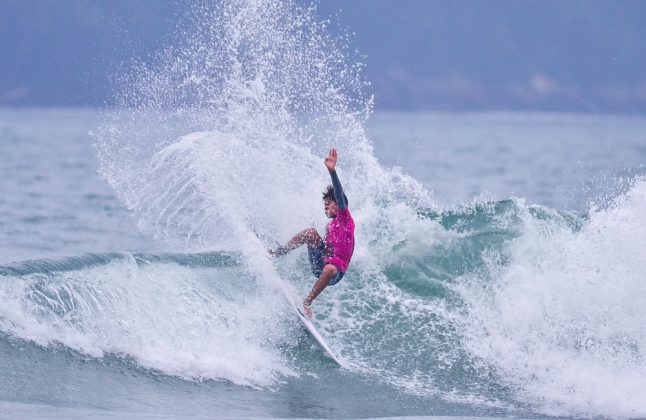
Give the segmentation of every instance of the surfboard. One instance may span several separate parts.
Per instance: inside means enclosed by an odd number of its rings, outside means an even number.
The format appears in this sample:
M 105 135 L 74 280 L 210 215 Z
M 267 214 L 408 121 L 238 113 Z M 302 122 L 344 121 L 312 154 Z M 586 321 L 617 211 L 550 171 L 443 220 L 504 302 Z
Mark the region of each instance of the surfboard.
M 306 317 L 302 311 L 302 307 L 296 303 L 292 296 L 282 284 L 280 288 L 291 309 L 292 307 L 293 309 L 299 319 L 310 335 L 329 358 L 341 367 L 344 367 L 341 362 L 323 338 L 319 331 L 315 327 L 310 319 Z
M 343 365 L 336 355 L 325 341 L 322 336 L 314 326 L 309 318 L 306 317 L 302 311 L 302 308 L 292 302 L 290 302 L 294 309 L 298 317 L 304 326 L 317 343 L 324 351 L 328 357 L 329 357 L 340 366 L 343 367 Z

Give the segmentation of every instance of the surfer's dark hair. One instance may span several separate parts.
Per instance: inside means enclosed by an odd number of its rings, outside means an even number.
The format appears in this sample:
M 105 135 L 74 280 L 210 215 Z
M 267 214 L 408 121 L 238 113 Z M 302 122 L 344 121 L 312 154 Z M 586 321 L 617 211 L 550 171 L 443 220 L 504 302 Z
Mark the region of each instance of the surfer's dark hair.
M 336 204 L 336 199 L 334 193 L 334 189 L 332 185 L 328 185 L 323 192 L 323 200 L 330 200 L 335 202 Z M 346 205 L 348 204 L 348 200 L 346 195 L 344 193 L 344 199 L 346 203 Z

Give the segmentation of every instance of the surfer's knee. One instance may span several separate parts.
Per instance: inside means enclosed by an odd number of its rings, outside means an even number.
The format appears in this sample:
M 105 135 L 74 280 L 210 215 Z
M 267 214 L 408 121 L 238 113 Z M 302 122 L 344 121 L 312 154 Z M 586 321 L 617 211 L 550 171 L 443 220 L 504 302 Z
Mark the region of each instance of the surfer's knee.
M 335 277 L 338 272 L 338 268 L 333 264 L 326 264 L 323 269 L 323 273 L 328 275 L 329 277 L 330 278 Z
M 316 229 L 312 227 L 309 228 L 305 229 L 304 228 L 303 233 L 307 236 L 319 235 Z
M 309 245 L 314 246 L 320 244 L 321 240 L 320 236 L 315 228 L 308 228 L 304 230 L 303 229 L 302 234 L 306 240 Z

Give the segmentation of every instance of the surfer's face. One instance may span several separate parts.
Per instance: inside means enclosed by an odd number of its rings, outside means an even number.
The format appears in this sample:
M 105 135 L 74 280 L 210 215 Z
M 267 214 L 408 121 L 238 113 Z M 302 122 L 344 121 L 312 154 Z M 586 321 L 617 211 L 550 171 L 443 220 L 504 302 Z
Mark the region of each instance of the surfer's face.
M 324 203 L 324 209 L 325 213 L 328 218 L 332 218 L 336 217 L 338 208 L 336 202 L 332 200 L 327 199 L 323 201 Z

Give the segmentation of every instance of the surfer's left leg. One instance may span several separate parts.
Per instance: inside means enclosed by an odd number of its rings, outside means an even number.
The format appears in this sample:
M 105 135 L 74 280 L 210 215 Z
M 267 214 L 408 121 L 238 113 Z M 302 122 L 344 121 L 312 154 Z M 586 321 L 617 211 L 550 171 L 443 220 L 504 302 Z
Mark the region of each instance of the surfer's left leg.
M 305 314 L 308 318 L 312 318 L 311 303 L 328 285 L 334 279 L 334 285 L 341 278 L 342 274 L 336 266 L 332 264 L 326 264 L 323 269 L 318 279 L 315 283 L 310 293 L 303 303 L 303 307 Z
M 323 244 L 323 240 L 315 228 L 308 228 L 296 234 L 285 246 L 280 246 L 274 250 L 268 250 L 268 252 L 271 256 L 276 257 L 282 256 L 306 243 L 309 249 L 321 246 Z

